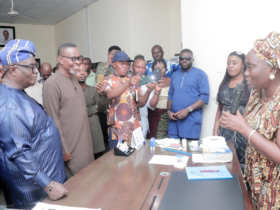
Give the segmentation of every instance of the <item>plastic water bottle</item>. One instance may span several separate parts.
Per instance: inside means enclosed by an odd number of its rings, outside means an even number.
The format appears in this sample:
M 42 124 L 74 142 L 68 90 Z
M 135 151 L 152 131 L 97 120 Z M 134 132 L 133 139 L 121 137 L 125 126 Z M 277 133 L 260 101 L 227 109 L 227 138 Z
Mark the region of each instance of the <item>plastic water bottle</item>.
M 155 150 L 155 138 L 151 138 L 150 141 L 150 150 Z

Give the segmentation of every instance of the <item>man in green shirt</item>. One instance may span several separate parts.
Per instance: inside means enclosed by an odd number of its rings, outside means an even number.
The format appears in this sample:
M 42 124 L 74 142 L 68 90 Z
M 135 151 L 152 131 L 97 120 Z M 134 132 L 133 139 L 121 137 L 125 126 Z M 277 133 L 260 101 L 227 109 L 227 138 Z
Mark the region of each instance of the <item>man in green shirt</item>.
M 91 69 L 92 67 L 91 59 L 89 58 L 83 58 L 82 63 L 83 64 L 85 65 L 86 69 L 85 71 L 90 72 L 86 80 L 86 85 L 90 86 L 95 87 L 96 83 L 95 76 L 96 78 L 96 72 L 95 74 L 94 70 Z
M 95 80 L 97 83 L 97 78 L 99 74 L 104 75 L 105 78 L 107 76 L 113 74 L 114 70 L 113 66 L 112 65 L 113 58 L 116 52 L 121 51 L 121 48 L 117 46 L 112 46 L 108 49 L 108 53 L 107 55 L 108 59 L 107 62 L 103 62 L 98 64 L 96 72 L 96 76 Z

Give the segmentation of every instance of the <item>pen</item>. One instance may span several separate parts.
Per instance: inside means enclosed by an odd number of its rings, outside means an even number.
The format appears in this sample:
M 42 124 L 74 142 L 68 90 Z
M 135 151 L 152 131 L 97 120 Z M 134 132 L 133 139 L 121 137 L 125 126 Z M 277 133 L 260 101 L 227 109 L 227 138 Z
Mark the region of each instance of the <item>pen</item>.
M 219 172 L 219 170 L 200 170 L 200 172 Z

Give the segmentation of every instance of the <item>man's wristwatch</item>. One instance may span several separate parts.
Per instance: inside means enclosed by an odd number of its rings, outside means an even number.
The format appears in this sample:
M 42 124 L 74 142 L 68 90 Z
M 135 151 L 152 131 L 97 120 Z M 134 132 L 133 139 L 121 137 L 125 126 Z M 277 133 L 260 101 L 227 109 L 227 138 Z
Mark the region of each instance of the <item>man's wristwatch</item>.
M 193 110 L 193 109 L 190 105 L 188 108 L 189 112 L 192 112 Z

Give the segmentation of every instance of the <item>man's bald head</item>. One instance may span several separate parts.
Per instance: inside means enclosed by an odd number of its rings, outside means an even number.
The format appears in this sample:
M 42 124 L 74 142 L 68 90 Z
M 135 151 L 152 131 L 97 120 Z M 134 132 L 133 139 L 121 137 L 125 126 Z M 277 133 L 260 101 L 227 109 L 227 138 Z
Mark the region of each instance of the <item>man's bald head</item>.
M 161 46 L 159 45 L 154 45 L 152 48 L 151 53 L 152 51 L 152 56 L 154 60 L 163 59 L 164 52 Z
M 45 79 L 43 80 L 47 80 L 49 77 L 49 75 L 50 77 L 52 72 L 52 68 L 50 64 L 51 63 L 43 63 L 40 69 L 40 73 L 43 78 Z

